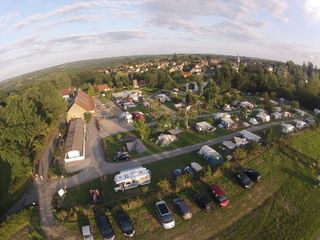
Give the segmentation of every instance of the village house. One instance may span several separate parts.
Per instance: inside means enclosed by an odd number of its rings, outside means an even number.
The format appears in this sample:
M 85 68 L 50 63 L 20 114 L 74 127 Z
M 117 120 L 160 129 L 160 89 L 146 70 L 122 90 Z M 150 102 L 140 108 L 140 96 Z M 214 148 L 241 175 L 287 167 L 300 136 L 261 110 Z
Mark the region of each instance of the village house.
M 101 92 L 105 92 L 111 90 L 111 86 L 110 88 L 107 84 L 102 84 L 98 85 L 95 85 L 94 88 L 96 91 Z
M 75 91 L 76 91 L 75 88 L 71 87 L 68 88 L 60 89 L 59 92 L 62 97 L 67 101 L 71 99 L 71 96 L 73 96 Z
M 64 159 L 65 163 L 69 162 L 83 160 L 85 159 L 85 143 L 86 139 L 85 138 L 86 128 L 83 120 L 81 119 L 74 119 L 70 121 L 70 123 L 64 147 L 65 154 Z
M 70 106 L 67 112 L 67 117 L 66 115 L 67 122 L 68 122 L 73 119 L 80 118 L 80 119 L 84 119 L 84 114 L 88 112 L 94 114 L 95 112 L 94 104 L 92 99 L 84 92 L 80 90 L 79 90 L 74 100 Z

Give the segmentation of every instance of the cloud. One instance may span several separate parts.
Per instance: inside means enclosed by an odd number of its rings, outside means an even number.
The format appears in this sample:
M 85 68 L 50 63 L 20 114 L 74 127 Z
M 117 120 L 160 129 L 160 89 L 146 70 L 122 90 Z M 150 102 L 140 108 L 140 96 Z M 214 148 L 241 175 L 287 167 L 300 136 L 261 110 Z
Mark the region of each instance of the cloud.
M 0 29 L 6 27 L 11 20 L 13 18 L 17 16 L 19 14 L 15 12 L 7 14 L 3 15 L 0 15 Z
M 21 29 L 33 23 L 53 17 L 70 13 L 73 13 L 78 11 L 88 9 L 98 5 L 96 4 L 99 4 L 95 1 L 91 1 L 93 2 L 80 2 L 68 5 L 66 5 L 62 7 L 46 13 L 36 14 L 26 18 L 17 23 L 13 26 L 13 29 Z
M 77 16 L 69 18 L 63 20 L 57 21 L 47 24 L 43 25 L 38 28 L 40 30 L 47 30 L 53 28 L 57 26 L 64 25 L 72 23 L 91 23 L 96 22 L 100 19 L 98 16 L 94 15 L 80 15 L 78 16 Z
M 311 16 L 314 20 L 319 21 L 320 21 L 320 1 L 318 0 L 305 0 L 305 6 L 304 4 L 306 14 L 309 16 Z

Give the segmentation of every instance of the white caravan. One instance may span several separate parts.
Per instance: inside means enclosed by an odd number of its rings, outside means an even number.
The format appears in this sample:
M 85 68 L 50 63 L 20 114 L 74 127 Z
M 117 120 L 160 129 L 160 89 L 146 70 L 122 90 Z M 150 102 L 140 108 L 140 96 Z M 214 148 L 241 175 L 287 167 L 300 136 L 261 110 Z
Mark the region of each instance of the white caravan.
M 123 191 L 140 186 L 148 184 L 151 182 L 151 172 L 147 169 L 143 167 L 135 167 L 137 168 L 133 168 L 127 169 L 122 171 L 114 177 L 114 181 L 116 186 L 114 189 L 116 192 L 119 191 Z

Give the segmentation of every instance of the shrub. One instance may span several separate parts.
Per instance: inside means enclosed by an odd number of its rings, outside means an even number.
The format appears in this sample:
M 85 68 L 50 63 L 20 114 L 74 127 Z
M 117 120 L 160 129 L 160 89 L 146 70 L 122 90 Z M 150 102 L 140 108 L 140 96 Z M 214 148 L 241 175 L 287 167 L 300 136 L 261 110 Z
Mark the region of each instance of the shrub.
M 166 195 L 166 194 L 170 193 L 172 189 L 171 186 L 171 185 L 168 179 L 165 178 L 165 179 L 160 180 L 157 184 L 157 186 L 162 193 Z
M 178 191 L 184 188 L 192 186 L 190 179 L 190 176 L 188 175 L 182 175 L 178 177 L 177 178 L 175 182 L 177 192 Z
M 140 207 L 144 205 L 144 201 L 141 198 L 137 197 L 137 198 L 129 200 L 125 203 L 121 204 L 122 209 L 125 211 L 127 211 L 135 209 Z

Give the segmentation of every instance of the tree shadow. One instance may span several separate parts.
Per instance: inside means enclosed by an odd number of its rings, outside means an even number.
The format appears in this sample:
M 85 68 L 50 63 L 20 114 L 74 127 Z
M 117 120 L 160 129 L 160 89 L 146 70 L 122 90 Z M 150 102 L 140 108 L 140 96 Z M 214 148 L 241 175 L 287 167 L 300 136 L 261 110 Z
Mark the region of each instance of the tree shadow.
M 89 219 L 88 218 L 84 213 L 82 210 L 78 210 L 80 211 L 77 211 L 77 221 L 80 232 L 82 231 L 82 226 L 90 225 Z
M 282 170 L 281 171 L 292 177 L 299 179 L 299 180 L 304 182 L 308 184 L 314 185 L 316 183 L 315 179 L 306 174 L 305 174 L 300 171 L 294 171 L 288 168 L 284 167 L 280 169 Z

